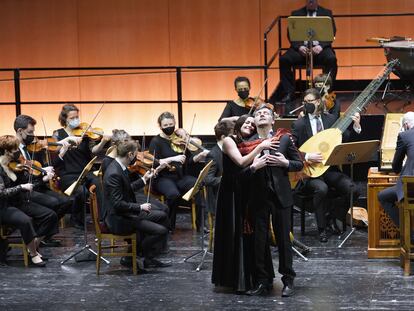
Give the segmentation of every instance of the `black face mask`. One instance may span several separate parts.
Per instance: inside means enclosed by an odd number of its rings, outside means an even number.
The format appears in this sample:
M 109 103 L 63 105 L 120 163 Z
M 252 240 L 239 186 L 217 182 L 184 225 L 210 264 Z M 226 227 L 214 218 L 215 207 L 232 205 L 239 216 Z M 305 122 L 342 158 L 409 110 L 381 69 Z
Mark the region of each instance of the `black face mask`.
M 304 108 L 306 113 L 309 114 L 313 114 L 315 112 L 316 108 L 314 104 L 310 103 L 304 103 Z
M 175 130 L 175 126 L 171 126 L 171 127 L 162 128 L 162 130 L 161 128 L 162 132 L 168 136 L 172 135 L 173 134 Z
M 238 91 L 237 93 L 240 98 L 244 100 L 248 98 L 249 96 L 249 92 L 248 90 L 244 90 L 242 91 Z
M 12 153 L 12 161 L 16 161 L 16 163 L 19 159 L 21 154 L 20 151 L 15 151 L 17 152 Z
M 33 135 L 26 135 L 26 138 L 23 139 L 24 144 L 26 145 L 30 145 L 34 140 L 35 136 Z

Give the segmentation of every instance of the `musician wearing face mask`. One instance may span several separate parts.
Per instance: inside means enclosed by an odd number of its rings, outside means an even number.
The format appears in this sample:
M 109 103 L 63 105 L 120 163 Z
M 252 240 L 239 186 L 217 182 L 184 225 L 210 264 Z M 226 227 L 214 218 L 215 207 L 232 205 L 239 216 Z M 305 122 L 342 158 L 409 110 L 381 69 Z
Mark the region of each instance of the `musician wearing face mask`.
M 340 171 L 338 167 L 330 167 L 323 175 L 317 178 L 308 178 L 298 183 L 298 190 L 304 193 L 313 195 L 313 206 L 315 210 L 316 221 L 319 233 L 319 238 L 320 242 L 324 243 L 328 241 L 328 236 L 329 230 L 339 234 L 336 224 L 327 223 L 335 220 L 333 215 L 345 215 L 349 207 L 349 202 L 351 187 L 354 192 L 354 200 L 358 198 L 359 194 L 356 187 L 351 186 L 353 183 L 351 179 Z M 317 89 L 308 89 L 304 94 L 303 101 L 305 112 L 305 116 L 299 119 L 292 124 L 292 133 L 296 146 L 299 148 L 311 137 L 319 132 L 332 126 L 337 118 L 331 114 L 324 112 L 324 108 L 321 99 L 321 95 Z M 342 199 L 343 204 L 334 207 L 332 211 L 327 211 L 324 203 L 329 189 L 333 189 Z M 320 153 L 306 153 L 304 157 L 307 163 L 321 163 L 324 159 Z M 353 116 L 353 131 L 359 134 L 361 131 L 359 112 Z M 343 141 L 349 140 L 350 131 L 349 129 L 343 133 Z M 337 217 L 336 218 L 343 219 L 343 217 Z
M 28 161 L 35 160 L 39 161 L 45 174 L 49 176 L 48 178 L 52 179 L 55 175 L 54 167 L 50 165 L 59 166 L 63 160 L 62 160 L 68 148 L 69 143 L 65 140 L 61 140 L 62 147 L 59 152 L 59 156 L 54 158 L 56 159 L 47 166 L 43 165 L 44 161 L 44 157 L 40 156 L 43 154 L 29 152 L 28 147 L 34 141 L 36 120 L 29 116 L 25 115 L 19 115 L 14 122 L 14 129 L 16 133 L 16 136 L 20 143 L 19 148 L 20 153 L 23 158 Z M 44 184 L 31 193 L 31 201 L 41 204 L 49 208 L 55 212 L 59 218 L 63 217 L 66 212 L 70 210 L 72 203 L 70 199 L 63 195 L 53 191 L 44 183 Z M 46 244 L 50 246 L 56 246 L 59 242 L 48 237 L 44 242 Z
M 250 82 L 247 77 L 239 76 L 234 81 L 234 86 L 238 96 L 236 99 L 227 103 L 218 121 L 230 121 L 234 123 L 240 116 L 249 113 L 250 109 L 246 107 L 246 103 L 250 100 L 253 100 L 249 97 L 250 89 Z
M 60 186 L 62 191 L 66 190 L 69 187 L 76 181 L 84 168 L 91 160 L 93 156 L 99 153 L 110 139 L 110 137 L 103 136 L 102 140 L 98 143 L 90 139 L 86 136 L 82 137 L 73 137 L 73 131 L 80 126 L 79 110 L 74 104 L 68 104 L 63 106 L 59 116 L 59 121 L 62 126 L 62 128 L 55 131 L 52 135 L 59 141 L 69 137 L 75 140 L 78 145 L 76 148 L 72 148 L 66 152 L 63 163 L 59 168 L 58 173 L 60 180 Z M 80 229 L 83 227 L 83 214 L 82 209 L 84 205 L 83 193 L 85 193 L 80 186 L 78 190 L 74 195 L 74 202 L 72 210 L 72 216 L 71 221 L 74 226 Z M 90 172 L 86 177 L 86 187 L 92 184 L 97 185 L 97 191 L 99 191 L 99 180 Z M 101 196 L 97 195 L 99 201 Z
M 194 186 L 196 178 L 187 173 L 188 166 L 203 159 L 200 155 L 202 155 L 202 153 L 193 156 L 185 146 L 181 148 L 175 148 L 173 141 L 175 129 L 175 118 L 173 114 L 169 112 L 163 112 L 158 118 L 158 124 L 162 132 L 150 141 L 149 151 L 155 158 L 159 159 L 160 165 L 168 165 L 174 168 L 170 170 L 166 168 L 160 171 L 154 181 L 153 187 L 156 192 L 163 194 L 166 198 L 166 202 L 169 208 L 169 213 L 172 230 L 175 228 L 176 212 L 181 196 Z M 199 194 L 196 198 L 198 209 L 205 205 Z
M 404 114 L 402 121 L 402 127 L 403 131 L 398 135 L 395 153 L 392 164 L 392 168 L 395 173 L 400 174 L 400 176 L 395 186 L 390 187 L 383 190 L 378 193 L 378 199 L 385 211 L 393 221 L 398 228 L 399 226 L 399 208 L 395 207 L 396 203 L 402 200 L 404 195 L 401 176 L 410 176 L 414 175 L 414 112 L 411 111 Z

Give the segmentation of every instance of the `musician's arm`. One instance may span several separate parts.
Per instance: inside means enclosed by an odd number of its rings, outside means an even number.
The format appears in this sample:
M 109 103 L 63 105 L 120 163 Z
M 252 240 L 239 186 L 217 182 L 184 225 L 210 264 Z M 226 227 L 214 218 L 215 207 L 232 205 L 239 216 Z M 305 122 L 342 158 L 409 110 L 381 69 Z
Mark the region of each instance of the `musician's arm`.
M 407 153 L 407 146 L 404 142 L 401 136 L 404 133 L 402 133 L 398 135 L 397 141 L 396 148 L 392 164 L 392 168 L 395 173 L 399 173 L 401 172 L 404 159 Z
M 293 142 L 292 142 L 289 137 L 289 143 L 287 155 L 287 158 L 289 162 L 288 168 L 288 171 L 301 171 L 303 168 L 303 162 L 298 150 L 295 146 Z

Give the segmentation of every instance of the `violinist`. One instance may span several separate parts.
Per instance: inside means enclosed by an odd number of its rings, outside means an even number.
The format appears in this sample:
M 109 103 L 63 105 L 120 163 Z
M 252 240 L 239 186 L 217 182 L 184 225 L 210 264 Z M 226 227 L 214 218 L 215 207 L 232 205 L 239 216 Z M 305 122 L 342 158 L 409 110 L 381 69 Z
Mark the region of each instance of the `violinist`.
M 249 97 L 250 87 L 250 81 L 247 77 L 239 76 L 234 81 L 234 86 L 238 96 L 235 100 L 227 102 L 227 103 L 218 121 L 232 121 L 233 123 L 242 115 L 250 113 L 251 105 L 254 103 L 255 99 Z
M 63 162 L 58 171 L 60 179 L 60 186 L 62 190 L 64 190 L 71 186 L 77 179 L 86 165 L 90 162 L 94 155 L 98 154 L 105 146 L 110 139 L 108 136 L 103 136 L 99 144 L 84 134 L 82 137 L 78 137 L 77 140 L 78 145 L 77 148 L 72 148 L 66 152 Z M 58 119 L 63 128 L 54 131 L 53 136 L 59 141 L 72 136 L 74 132 L 80 125 L 79 110 L 74 104 L 68 104 L 63 106 Z M 71 221 L 74 226 L 80 229 L 83 229 L 83 214 L 82 210 L 84 205 L 84 198 L 82 187 L 80 187 L 74 195 L 75 196 L 72 208 L 72 214 Z M 97 185 L 97 192 L 101 189 L 99 185 L 99 180 L 90 172 L 86 177 L 86 187 L 92 184 Z M 98 200 L 102 199 L 98 192 L 97 194 Z
M 194 186 L 196 178 L 187 173 L 189 166 L 196 162 L 203 160 L 203 156 L 197 155 L 192 155 L 186 147 L 180 151 L 174 150 L 176 146 L 172 144 L 172 140 L 175 135 L 175 118 L 173 114 L 169 112 L 163 112 L 158 118 L 158 124 L 162 132 L 150 141 L 149 152 L 159 159 L 160 165 L 172 166 L 176 169 L 172 170 L 163 169 L 154 180 L 154 190 L 162 194 L 166 197 L 166 201 L 169 208 L 170 219 L 172 229 L 175 229 L 176 210 L 181 196 Z M 196 196 L 197 206 L 201 208 L 204 205 L 199 195 Z
M 43 157 L 39 156 L 38 153 L 28 152 L 28 146 L 30 147 L 35 137 L 35 130 L 36 120 L 27 115 L 18 115 L 14 122 L 14 128 L 16 136 L 20 143 L 19 146 L 20 153 L 23 158 L 28 161 L 33 161 L 40 160 L 37 164 L 43 169 L 45 174 L 51 175 L 53 178 L 55 175 L 54 167 L 50 165 L 46 166 L 43 165 Z M 67 211 L 69 211 L 72 204 L 70 198 L 51 190 L 44 182 L 41 187 L 39 187 L 31 193 L 31 199 L 35 202 L 43 205 L 54 211 L 57 215 L 59 219 L 65 215 Z M 56 167 L 60 165 L 69 145 L 67 141 L 64 140 L 61 142 L 62 146 L 59 153 L 59 157 L 56 157 L 53 163 Z M 52 246 L 57 246 L 59 242 L 49 237 L 41 243 L 45 245 Z
M 26 171 L 16 172 L 9 167 L 10 163 L 17 160 L 20 156 L 19 146 L 20 142 L 15 136 L 9 135 L 0 136 L 0 211 L 2 223 L 15 226 L 21 231 L 22 237 L 30 252 L 31 259 L 31 263 L 38 267 L 44 267 L 45 263 L 41 255 L 38 250 L 40 243 L 45 236 L 52 236 L 58 232 L 58 219 L 56 213 L 42 204 L 37 203 L 30 199 L 31 192 L 44 182 L 48 181 L 52 175 L 50 174 L 43 176 L 42 180 L 35 180 L 30 183 L 30 176 Z
M 340 115 L 341 110 L 340 103 L 336 97 L 336 93 L 331 91 L 332 83 L 332 79 L 330 74 L 318 74 L 314 79 L 314 86 L 320 93 L 325 106 L 325 111 L 333 115 L 338 119 Z

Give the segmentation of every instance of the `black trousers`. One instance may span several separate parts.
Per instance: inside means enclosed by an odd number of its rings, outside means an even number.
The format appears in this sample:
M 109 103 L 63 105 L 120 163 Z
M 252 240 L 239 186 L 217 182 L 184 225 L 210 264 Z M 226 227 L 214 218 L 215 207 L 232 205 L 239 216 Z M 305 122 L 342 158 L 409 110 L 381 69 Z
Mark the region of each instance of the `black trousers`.
M 393 221 L 396 226 L 399 227 L 399 210 L 396 206 L 395 203 L 397 202 L 398 198 L 396 188 L 396 186 L 392 186 L 383 190 L 378 193 L 378 199 L 385 211 L 390 217 Z
M 175 228 L 177 207 L 178 207 L 181 196 L 185 194 L 189 189 L 194 186 L 196 180 L 195 176 L 185 175 L 181 178 L 175 177 L 157 177 L 154 181 L 154 189 L 159 193 L 163 194 L 166 198 L 166 202 L 169 208 L 169 215 L 172 228 Z M 197 206 L 203 206 L 202 200 L 199 194 L 196 197 Z
M 293 48 L 289 48 L 280 58 L 280 78 L 283 89 L 285 93 L 291 93 L 295 91 L 295 86 L 293 66 L 298 65 L 306 65 L 306 58 Z M 324 74 L 331 71 L 331 75 L 332 81 L 335 81 L 337 73 L 337 61 L 336 56 L 334 51 L 331 47 L 327 47 L 322 50 L 320 54 L 313 56 L 313 60 L 315 65 L 322 65 Z
M 73 203 L 71 198 L 61 194 L 53 191 L 45 187 L 36 191 L 31 192 L 31 199 L 32 201 L 47 207 L 52 210 L 56 213 L 59 219 L 63 217 L 67 213 L 70 211 Z
M 108 226 L 112 233 L 121 235 L 125 234 L 129 234 L 133 232 L 137 232 L 139 236 L 142 235 L 141 243 L 143 252 L 145 258 L 151 258 L 155 256 L 154 250 L 165 240 L 168 233 L 167 227 L 165 226 L 168 222 L 168 217 L 166 213 L 157 210 L 149 212 L 151 213 L 142 212 L 138 215 L 130 215 L 126 216 L 116 215 L 109 215 L 106 220 Z
M 318 228 L 321 230 L 325 228 L 327 224 L 327 215 L 328 213 L 341 219 L 347 212 L 350 206 L 350 197 L 351 189 L 353 192 L 353 201 L 357 200 L 359 196 L 359 193 L 351 179 L 346 175 L 333 166 L 321 176 L 317 178 L 305 179 L 300 190 L 301 191 L 306 194 L 313 194 L 313 206 L 315 210 L 315 215 Z M 338 203 L 330 210 L 327 211 L 325 201 L 329 191 L 334 190 L 335 194 L 341 198 Z
M 33 241 L 37 234 L 33 225 L 31 217 L 30 217 L 17 208 L 8 206 L 0 209 L 0 220 L 1 220 L 0 224 L 4 225 L 8 225 L 17 228 L 20 232 L 23 239 L 26 245 Z
M 50 209 L 44 206 L 34 202 L 30 200 L 30 203 L 17 206 L 17 208 L 28 216 L 32 218 L 33 225 L 38 237 L 47 236 L 51 236 L 58 233 L 58 218 L 56 213 Z

